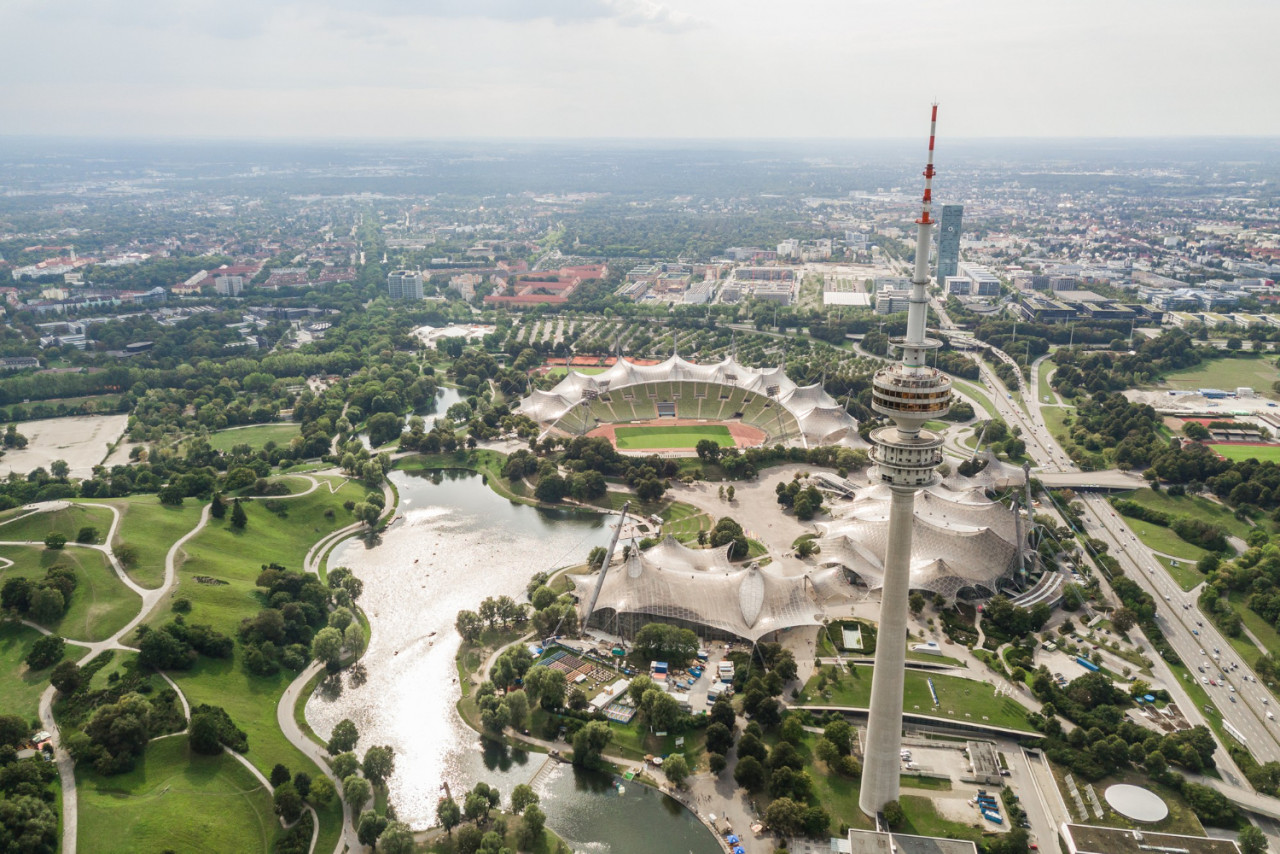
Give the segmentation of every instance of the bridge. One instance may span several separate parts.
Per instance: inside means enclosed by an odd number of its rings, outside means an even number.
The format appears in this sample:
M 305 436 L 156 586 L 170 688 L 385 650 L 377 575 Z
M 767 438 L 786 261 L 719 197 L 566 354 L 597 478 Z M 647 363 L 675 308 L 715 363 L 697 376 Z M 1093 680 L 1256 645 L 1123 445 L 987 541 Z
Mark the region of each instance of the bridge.
M 1116 470 L 1108 470 L 1093 472 L 1034 472 L 1033 476 L 1047 488 L 1070 488 L 1077 491 L 1097 490 L 1102 491 L 1118 491 L 1139 489 L 1149 485 L 1145 479 L 1138 474 Z

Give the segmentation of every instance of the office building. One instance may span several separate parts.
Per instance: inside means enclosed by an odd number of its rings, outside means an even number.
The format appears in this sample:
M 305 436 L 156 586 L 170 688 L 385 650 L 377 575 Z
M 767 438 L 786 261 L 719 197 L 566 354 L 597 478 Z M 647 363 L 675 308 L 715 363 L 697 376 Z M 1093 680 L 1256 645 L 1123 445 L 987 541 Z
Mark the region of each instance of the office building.
M 391 300 L 423 300 L 423 279 L 420 271 L 399 270 L 389 273 L 387 279 L 388 295 Z
M 938 255 L 937 278 L 940 282 L 947 277 L 957 275 L 959 260 L 959 255 L 963 213 L 963 205 L 942 205 L 938 242 Z

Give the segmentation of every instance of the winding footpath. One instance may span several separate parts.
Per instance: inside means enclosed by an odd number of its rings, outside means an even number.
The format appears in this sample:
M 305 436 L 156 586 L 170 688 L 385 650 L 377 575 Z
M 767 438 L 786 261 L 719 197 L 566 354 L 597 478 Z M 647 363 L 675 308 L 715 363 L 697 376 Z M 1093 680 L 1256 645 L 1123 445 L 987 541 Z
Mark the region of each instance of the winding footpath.
M 116 538 L 122 516 L 114 505 L 95 503 L 89 506 L 102 507 L 112 513 L 112 521 L 102 545 L 66 543 L 67 547 L 90 549 L 103 552 L 118 579 L 143 600 L 138 614 L 125 626 L 104 640 L 92 642 L 69 640 L 65 642 L 85 650 L 76 663 L 81 667 L 106 650 L 138 651 L 122 641 L 141 624 L 172 591 L 176 583 L 178 558 L 184 546 L 206 527 L 211 517 L 211 504 L 206 504 L 196 525 L 172 545 L 166 554 L 164 580 L 158 588 L 143 588 L 129 577 L 110 545 Z M 78 834 L 78 799 L 73 760 L 63 745 L 52 707 L 58 691 L 51 685 L 40 696 L 39 715 L 42 726 L 51 736 L 62 792 L 62 853 L 75 854 Z M 293 723 L 292 709 L 302 688 L 321 666 L 313 663 L 286 691 L 277 713 L 287 738 L 317 763 L 324 773 L 333 779 L 324 755 L 311 740 L 301 734 Z M 336 852 L 348 847 L 355 851 L 364 850 L 356 838 L 350 808 L 344 803 L 344 828 Z M 308 487 L 302 491 L 272 498 L 276 500 L 293 500 L 309 495 L 321 487 L 321 481 L 307 474 L 283 475 L 308 481 Z M 243 755 L 224 746 L 225 751 L 247 768 L 270 794 L 275 791 L 269 780 Z M 67 507 L 68 501 L 52 501 L 27 506 L 27 512 L 10 521 Z M 189 702 L 180 688 L 165 672 L 159 675 L 175 690 L 189 722 L 191 710 Z M 314 809 L 307 805 L 314 821 L 310 850 L 314 854 L 319 834 L 319 818 Z M 0 546 L 44 546 L 43 541 L 0 541 Z M 394 492 L 384 484 L 384 495 L 393 511 Z M 24 619 L 23 624 L 47 635 L 53 632 Z M 363 526 L 357 524 L 335 532 L 346 536 Z M 284 725 L 285 700 L 292 695 L 294 701 L 287 704 L 289 728 Z M 338 489 L 327 478 L 324 483 L 333 494 Z M 335 537 L 332 533 L 320 541 L 311 551 Z M 186 729 L 160 737 L 185 734 Z M 340 781 L 335 781 L 339 798 L 341 794 Z

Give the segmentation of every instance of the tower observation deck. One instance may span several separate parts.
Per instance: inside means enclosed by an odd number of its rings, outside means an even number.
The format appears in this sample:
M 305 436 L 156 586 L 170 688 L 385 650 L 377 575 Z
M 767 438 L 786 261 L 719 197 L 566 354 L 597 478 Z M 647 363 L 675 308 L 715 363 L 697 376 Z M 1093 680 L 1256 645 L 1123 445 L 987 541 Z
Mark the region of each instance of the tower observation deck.
M 947 415 L 951 406 L 951 379 L 926 363 L 927 352 L 942 346 L 940 341 L 926 337 L 928 301 L 930 235 L 933 226 L 931 188 L 937 104 L 932 109 L 926 180 L 918 228 L 914 274 L 909 302 L 906 336 L 890 341 L 901 353 L 901 360 L 874 374 L 872 409 L 895 422 L 872 432 L 873 458 L 880 478 L 892 491 L 880 619 L 859 805 L 864 813 L 875 817 L 887 802 L 898 800 L 908 595 L 910 580 L 910 559 L 915 493 L 932 482 L 942 459 L 943 437 L 922 427 L 926 421 Z

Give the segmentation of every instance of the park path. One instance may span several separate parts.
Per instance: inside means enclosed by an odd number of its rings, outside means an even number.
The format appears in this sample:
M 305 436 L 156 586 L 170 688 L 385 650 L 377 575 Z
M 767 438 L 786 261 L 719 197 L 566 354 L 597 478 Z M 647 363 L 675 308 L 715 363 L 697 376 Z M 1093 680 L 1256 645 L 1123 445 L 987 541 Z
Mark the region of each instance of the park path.
M 211 517 L 211 504 L 205 504 L 196 525 L 172 545 L 166 554 L 164 580 L 158 588 L 143 588 L 129 577 L 109 544 L 115 539 L 121 520 L 119 510 L 110 504 L 93 504 L 111 511 L 112 523 L 102 545 L 67 543 L 69 547 L 96 549 L 104 554 L 117 577 L 143 600 L 138 614 L 127 624 L 107 639 L 95 642 L 67 641 L 86 650 L 76 663 L 82 667 L 104 650 L 138 651 L 122 641 L 146 619 L 172 590 L 177 580 L 177 559 L 184 546 L 206 527 Z M 62 854 L 76 854 L 78 827 L 78 796 L 74 771 L 74 762 L 62 744 L 59 730 L 51 708 L 58 691 L 51 685 L 41 694 L 38 712 L 42 727 L 50 734 L 62 790 Z M 306 496 L 320 488 L 321 482 L 314 477 L 304 474 L 282 475 L 304 479 L 309 485 L 303 491 L 282 496 L 271 496 L 276 500 L 292 500 Z M 56 501 L 28 505 L 29 512 L 15 518 L 20 518 L 69 506 L 69 502 Z M 275 792 L 268 781 L 243 755 L 226 749 L 251 771 L 271 792 Z M 190 704 L 179 686 L 163 671 L 161 676 L 175 689 L 189 722 Z M 319 819 L 309 805 L 313 818 L 312 853 L 318 840 Z M 43 546 L 43 541 L 0 541 L 0 545 Z M 28 621 L 21 621 L 44 634 L 52 634 L 49 630 Z M 344 833 L 351 824 L 344 803 Z M 331 495 L 338 488 L 326 479 Z M 327 774 L 327 763 L 318 763 Z M 390 493 L 390 489 L 384 486 L 384 494 Z

